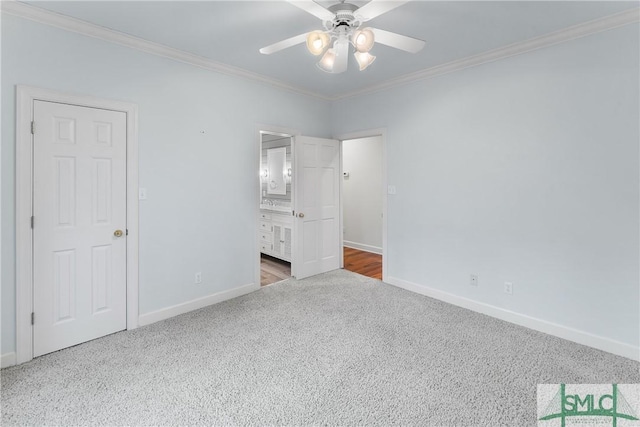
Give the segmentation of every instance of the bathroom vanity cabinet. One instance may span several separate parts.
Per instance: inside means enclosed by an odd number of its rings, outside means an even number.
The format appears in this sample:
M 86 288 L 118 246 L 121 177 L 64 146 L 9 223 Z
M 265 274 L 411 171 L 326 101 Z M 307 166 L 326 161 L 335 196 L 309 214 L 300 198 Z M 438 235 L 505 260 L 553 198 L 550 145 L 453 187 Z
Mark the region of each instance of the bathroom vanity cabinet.
M 290 213 L 283 213 L 264 210 L 260 210 L 259 237 L 259 242 L 260 252 L 286 261 L 291 262 L 292 254 L 292 239 L 293 219 Z

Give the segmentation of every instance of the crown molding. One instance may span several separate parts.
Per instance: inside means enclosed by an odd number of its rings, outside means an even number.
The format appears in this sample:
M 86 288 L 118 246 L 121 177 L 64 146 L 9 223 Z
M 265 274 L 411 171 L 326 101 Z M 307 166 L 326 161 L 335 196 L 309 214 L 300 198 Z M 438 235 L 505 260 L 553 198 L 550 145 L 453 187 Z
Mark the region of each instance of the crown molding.
M 288 91 L 325 100 L 331 100 L 327 96 L 311 91 L 290 85 L 282 81 L 243 69 L 225 64 L 194 54 L 167 46 L 71 17 L 12 0 L 1 0 L 0 5 L 0 12 L 80 34 L 125 46 L 133 49 L 185 63 L 207 70 L 251 80 Z
M 634 8 L 615 14 L 569 27 L 537 37 L 505 46 L 478 54 L 411 73 L 360 89 L 333 96 L 329 96 L 290 85 L 282 81 L 240 68 L 217 62 L 207 58 L 90 23 L 13 0 L 0 0 L 0 12 L 8 14 L 121 45 L 144 52 L 178 61 L 211 71 L 243 78 L 265 84 L 291 92 L 330 101 L 335 101 L 377 92 L 413 82 L 427 79 L 514 56 L 627 25 L 640 22 L 640 8 Z
M 634 8 L 601 18 L 572 26 L 537 37 L 491 50 L 482 53 L 421 70 L 388 80 L 382 83 L 342 94 L 331 98 L 332 101 L 373 93 L 417 81 L 427 79 L 510 57 L 562 43 L 601 32 L 640 22 L 640 8 Z

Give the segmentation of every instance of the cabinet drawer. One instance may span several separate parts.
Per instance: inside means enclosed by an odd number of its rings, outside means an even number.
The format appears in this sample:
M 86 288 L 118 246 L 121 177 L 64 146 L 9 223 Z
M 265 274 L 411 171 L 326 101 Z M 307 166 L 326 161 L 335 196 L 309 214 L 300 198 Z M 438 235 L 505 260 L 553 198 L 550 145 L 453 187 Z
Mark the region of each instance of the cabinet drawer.
M 273 246 L 269 243 L 267 243 L 261 242 L 259 246 L 260 248 L 260 252 L 269 254 L 270 252 L 271 254 L 271 246 Z
M 263 220 L 271 220 L 271 214 L 269 213 L 264 212 L 260 212 L 260 219 Z
M 272 227 L 271 222 L 260 221 L 259 228 L 260 232 L 265 231 L 270 232 L 272 231 Z
M 284 224 L 292 224 L 293 222 L 293 218 L 291 214 L 273 214 L 271 219 L 274 221 L 280 222 Z
M 263 242 L 268 243 L 272 243 L 273 241 L 273 234 L 268 232 L 260 232 L 259 235 L 259 239 Z

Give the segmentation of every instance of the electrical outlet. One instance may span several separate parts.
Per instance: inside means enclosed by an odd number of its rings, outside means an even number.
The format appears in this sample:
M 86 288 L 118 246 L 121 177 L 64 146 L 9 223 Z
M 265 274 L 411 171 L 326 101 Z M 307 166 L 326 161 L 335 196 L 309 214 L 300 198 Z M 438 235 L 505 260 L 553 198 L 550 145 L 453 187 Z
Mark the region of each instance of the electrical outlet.
M 504 293 L 509 294 L 509 295 L 513 294 L 513 284 L 510 282 L 504 282 Z
M 197 284 L 201 284 L 202 282 L 202 274 L 201 272 L 197 272 L 196 274 L 195 272 L 195 278 L 194 283 Z
M 473 286 L 478 286 L 479 282 L 479 276 L 474 274 L 470 275 L 470 285 Z
M 388 190 L 387 194 L 392 195 L 398 194 L 397 193 L 396 186 L 394 185 L 388 185 Z

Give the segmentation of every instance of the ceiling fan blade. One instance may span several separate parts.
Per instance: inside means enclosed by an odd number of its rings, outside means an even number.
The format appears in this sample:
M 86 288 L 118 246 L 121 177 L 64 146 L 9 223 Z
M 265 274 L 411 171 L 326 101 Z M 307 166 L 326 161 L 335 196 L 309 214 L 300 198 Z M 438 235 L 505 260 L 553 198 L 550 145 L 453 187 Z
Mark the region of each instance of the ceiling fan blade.
M 375 42 L 408 52 L 412 53 L 416 53 L 424 47 L 425 41 L 387 31 L 374 28 L 370 28 L 374 32 Z
M 372 0 L 360 8 L 354 13 L 358 16 L 362 23 L 370 20 L 385 13 L 398 7 L 408 2 L 408 0 Z
M 334 46 L 336 52 L 336 56 L 334 64 L 332 73 L 336 74 L 341 73 L 347 70 L 348 66 L 349 47 L 350 45 L 346 39 L 342 41 L 337 41 Z
M 260 53 L 268 55 L 304 42 L 306 41 L 307 33 L 305 33 L 281 41 L 268 46 L 264 47 L 260 49 Z
M 335 14 L 316 3 L 312 0 L 289 0 L 289 3 L 311 14 L 324 21 L 331 21 L 335 18 Z

